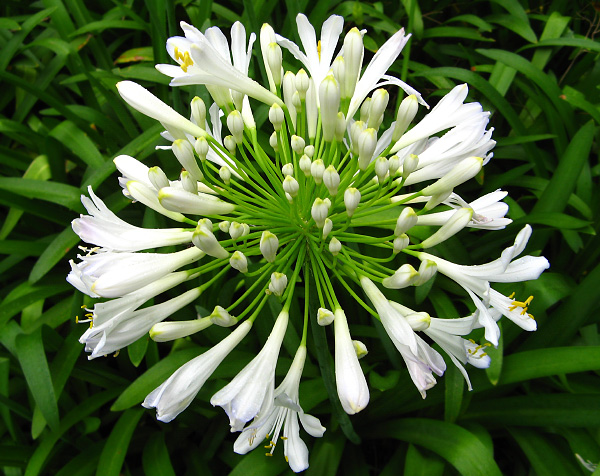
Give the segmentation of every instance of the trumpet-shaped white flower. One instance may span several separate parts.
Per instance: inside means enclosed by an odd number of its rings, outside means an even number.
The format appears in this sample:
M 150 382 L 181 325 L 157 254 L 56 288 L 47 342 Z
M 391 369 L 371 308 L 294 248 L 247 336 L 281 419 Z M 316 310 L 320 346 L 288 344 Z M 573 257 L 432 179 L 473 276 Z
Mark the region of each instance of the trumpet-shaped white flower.
M 335 369 L 337 390 L 340 401 L 345 412 L 349 414 L 354 414 L 359 412 L 367 406 L 370 397 L 367 383 L 356 354 L 353 342 L 351 338 L 345 314 L 342 309 L 335 309 L 334 314 L 335 358 Z
M 176 371 L 164 382 L 147 396 L 142 405 L 147 408 L 156 408 L 157 419 L 164 422 L 170 422 L 188 407 L 206 381 L 212 374 L 224 359 L 239 343 L 248 333 L 252 326 L 251 321 L 246 321 L 241 324 L 227 337 L 207 351 L 186 363 Z
M 454 280 L 466 290 L 479 311 L 479 322 L 485 329 L 485 338 L 497 347 L 500 332 L 495 320 L 488 309 L 488 304 L 525 330 L 532 331 L 537 328 L 536 322 L 527 311 L 531 299 L 521 302 L 505 296 L 490 287 L 490 282 L 518 282 L 537 279 L 542 272 L 549 267 L 548 259 L 541 257 L 525 256 L 513 261 L 524 249 L 531 235 L 531 228 L 528 224 L 520 231 L 515 240 L 514 245 L 505 249 L 500 258 L 486 264 L 471 266 L 457 265 L 441 258 L 425 253 L 419 253 L 419 259 L 427 259 L 433 261 L 437 264 L 439 272 Z
M 227 385 L 211 398 L 211 405 L 216 406 L 221 406 L 229 416 L 230 420 L 231 431 L 240 431 L 246 423 L 257 415 L 264 402 L 273 399 L 274 387 L 275 368 L 279 352 L 287 326 L 289 316 L 286 311 L 282 311 L 278 317 L 271 333 L 260 353 Z
M 269 105 L 276 103 L 283 106 L 283 101 L 277 96 L 247 76 L 249 60 L 247 54 L 240 54 L 241 36 L 241 30 L 238 26 L 234 31 L 239 32 L 233 42 L 236 51 L 234 55 L 235 66 L 232 64 L 226 39 L 220 30 L 214 27 L 207 35 L 182 21 L 181 26 L 187 38 L 176 37 L 170 39 L 166 48 L 172 52 L 171 56 L 179 63 L 180 67 L 169 65 L 156 65 L 157 69 L 162 73 L 172 77 L 171 85 L 178 86 L 203 84 L 209 86 L 225 88 L 245 94 Z M 218 96 L 218 91 L 212 90 L 213 97 L 220 106 L 224 106 L 228 101 Z M 248 50 L 250 50 L 255 37 L 251 35 L 251 40 Z
M 462 84 L 452 89 L 420 122 L 407 132 L 395 143 L 390 152 L 395 153 L 409 145 L 419 140 L 433 135 L 439 132 L 453 127 L 464 122 L 468 122 L 476 120 L 480 117 L 486 117 L 490 114 L 482 111 L 482 106 L 478 103 L 471 103 L 463 104 L 468 92 L 468 88 L 466 84 Z
M 123 296 L 144 286 L 164 276 L 173 271 L 198 260 L 204 256 L 203 251 L 193 247 L 174 253 L 134 253 L 124 252 L 120 253 L 100 250 L 96 253 L 87 255 L 78 255 L 82 262 L 76 264 L 70 261 L 72 270 L 67 280 L 73 284 L 77 282 L 83 284 L 76 287 L 90 296 L 100 296 L 109 298 Z
M 433 349 L 421 338 L 414 332 L 408 321 L 379 290 L 372 281 L 365 277 L 361 277 L 360 281 L 363 289 L 377 310 L 384 328 L 406 363 L 410 376 L 421 395 L 425 399 L 427 390 L 433 387 L 436 383 L 433 373 L 442 376 L 446 368 L 445 362 L 439 353 Z
M 83 196 L 81 198 L 83 204 L 90 215 L 82 215 L 77 219 L 73 220 L 72 225 L 74 231 L 80 236 L 83 241 L 100 246 L 107 250 L 116 251 L 138 251 L 151 248 L 181 244 L 190 242 L 193 232 L 182 228 L 162 229 L 145 229 L 134 226 L 117 217 L 114 213 L 107 208 L 103 201 L 94 194 L 90 185 L 88 191 L 90 198 Z
M 86 344 L 85 351 L 91 351 L 90 359 L 113 353 L 134 342 L 149 332 L 152 327 L 199 297 L 201 293 L 200 288 L 194 288 L 172 299 L 157 305 L 131 311 L 131 302 L 128 310 L 124 310 L 121 314 L 109 320 L 104 325 L 94 326 L 86 331 L 79 340 Z
M 513 223 L 511 219 L 504 217 L 508 211 L 508 205 L 500 200 L 507 196 L 507 192 L 497 190 L 481 197 L 469 203 L 465 202 L 460 196 L 454 193 L 446 200 L 443 203 L 448 205 L 454 209 L 461 207 L 466 208 L 470 208 L 474 211 L 472 218 L 466 227 L 494 230 L 504 229 L 508 224 Z M 425 226 L 441 226 L 447 222 L 455 211 L 453 210 L 446 211 L 428 214 L 418 216 L 417 224 Z
M 299 472 L 308 468 L 308 450 L 306 445 L 299 435 L 299 420 L 306 432 L 315 437 L 320 437 L 324 434 L 325 429 L 317 418 L 308 414 L 304 413 L 299 403 L 299 386 L 306 355 L 306 347 L 302 345 L 298 349 L 291 366 L 285 378 L 279 386 L 275 389 L 272 401 L 267 401 L 257 416 L 242 432 L 234 444 L 234 451 L 239 454 L 245 454 L 260 445 L 267 438 L 270 449 L 269 455 L 273 453 L 282 429 L 283 435 L 284 454 L 293 472 Z
M 301 61 L 310 74 L 317 89 L 331 68 L 333 57 L 339 37 L 342 31 L 344 21 L 342 17 L 335 15 L 330 16 L 322 25 L 321 36 L 320 41 L 317 43 L 315 29 L 304 14 L 298 14 L 296 20 L 298 31 L 305 53 L 303 53 L 295 43 L 279 35 L 276 35 L 277 43 L 289 50 L 295 58 Z

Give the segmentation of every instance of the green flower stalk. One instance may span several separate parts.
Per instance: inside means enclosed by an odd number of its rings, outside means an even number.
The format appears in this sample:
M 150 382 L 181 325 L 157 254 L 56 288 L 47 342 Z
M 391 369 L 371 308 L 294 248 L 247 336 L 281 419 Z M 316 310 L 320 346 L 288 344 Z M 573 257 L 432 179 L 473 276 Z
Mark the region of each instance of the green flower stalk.
M 527 331 L 535 330 L 535 321 L 527 311 L 531 298 L 519 302 L 492 289 L 489 283 L 534 280 L 549 266 L 545 257 L 517 257 L 524 250 L 532 230 L 526 226 L 498 259 L 479 266 L 460 266 L 436 256 L 434 247 L 468 227 L 500 231 L 510 222 L 502 190 L 467 203 L 453 190 L 476 175 L 492 156 L 492 129 L 487 129 L 489 114 L 477 103 L 466 103 L 467 85 L 460 85 L 450 91 L 422 120 L 410 126 L 420 110 L 430 108 L 416 90 L 386 72 L 410 37 L 402 30 L 393 35 L 364 67 L 363 34 L 354 27 L 340 42 L 344 19 L 333 15 L 323 24 L 320 42 L 305 15 L 298 15 L 297 22 L 302 48 L 265 25 L 260 31 L 260 47 L 268 81 L 264 86 L 248 76 L 255 34 L 248 37 L 240 22 L 231 28 L 231 46 L 222 31 L 214 26 L 203 33 L 182 22 L 185 37 L 170 37 L 166 47 L 176 65 L 157 65 L 157 69 L 172 78 L 171 86 L 205 85 L 215 103 L 208 106 L 196 96 L 181 115 L 141 86 L 127 81 L 118 84 L 119 93 L 131 107 L 161 122 L 168 145 L 183 170 L 177 178 L 125 155 L 115 158 L 124 195 L 177 222 L 172 229 L 144 229 L 130 225 L 111 212 L 92 190 L 82 200 L 89 214 L 72 221 L 75 232 L 94 248 L 84 250 L 67 279 L 74 287 L 94 298 L 108 298 L 88 311 L 90 326 L 80 339 L 93 358 L 115 352 L 147 334 L 159 342 L 190 336 L 212 325 L 232 327 L 232 333 L 213 348 L 185 364 L 146 398 L 143 406 L 156 408 L 158 420 L 170 421 L 187 408 L 209 376 L 250 331 L 255 320 L 264 314 L 268 299 L 279 299 L 283 308 L 263 349 L 231 382 L 212 397 L 211 404 L 221 406 L 229 416 L 232 431 L 242 431 L 233 449 L 241 454 L 254 449 L 266 436 L 284 434 L 284 454 L 294 472 L 308 468 L 308 449 L 299 435 L 299 421 L 309 434 L 320 438 L 325 430 L 318 419 L 302 412 L 299 384 L 307 355 L 308 321 L 334 328 L 336 379 L 339 401 L 349 415 L 365 409 L 370 393 L 358 358 L 369 359 L 365 345 L 352 339 L 353 315 L 342 308 L 338 293 L 348 293 L 383 325 L 402 357 L 422 398 L 446 369 L 446 360 L 428 342 L 435 340 L 471 386 L 464 364 L 485 368 L 491 362 L 484 349 L 463 337 L 483 326 L 487 341 L 498 346 L 500 316 L 504 315 Z M 399 289 L 428 283 L 438 271 L 462 286 L 474 302 L 474 313 L 459 319 L 436 318 L 387 299 L 380 288 Z M 193 321 L 163 321 L 226 277 L 238 273 L 249 279 L 237 300 Z M 301 282 L 305 293 L 302 341 L 286 378 L 275 387 L 275 366 L 291 315 L 290 308 Z M 258 102 L 268 105 L 268 145 L 260 140 L 252 110 Z M 185 282 L 193 288 L 177 297 L 143 309 L 143 303 Z M 390 94 L 387 88 L 398 88 L 407 95 L 387 122 Z M 371 235 L 364 219 L 385 210 L 387 218 L 377 224 L 385 232 Z M 302 66 L 296 71 L 283 71 L 283 55 L 290 53 Z M 429 237 L 418 239 L 412 230 L 421 224 L 436 227 Z M 308 314 L 309 300 L 319 309 L 316 317 Z M 165 246 L 182 247 L 176 252 L 159 252 Z M 270 456 L 278 440 L 269 439 Z

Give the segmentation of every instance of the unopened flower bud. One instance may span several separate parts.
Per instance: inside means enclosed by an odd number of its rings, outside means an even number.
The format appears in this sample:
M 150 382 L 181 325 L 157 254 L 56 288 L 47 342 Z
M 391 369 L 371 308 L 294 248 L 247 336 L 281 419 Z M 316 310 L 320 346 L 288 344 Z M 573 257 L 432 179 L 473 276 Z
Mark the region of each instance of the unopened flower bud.
M 219 175 L 221 179 L 224 183 L 225 185 L 229 185 L 230 184 L 231 176 L 231 172 L 229 168 L 225 166 L 222 166 L 219 170 Z
M 369 119 L 368 117 L 367 127 L 378 129 L 383 119 L 384 112 L 387 107 L 389 100 L 389 93 L 384 89 L 381 88 L 376 90 L 373 94 L 369 112 Z
M 275 260 L 279 243 L 278 239 L 276 235 L 268 231 L 264 231 L 261 236 L 260 244 L 260 248 L 261 252 L 265 258 L 269 262 L 274 262 Z
M 399 157 L 395 155 L 393 155 L 388 159 L 389 171 L 390 177 L 393 177 L 399 169 L 401 165 L 401 163 Z
M 336 122 L 334 134 L 334 137 L 336 141 L 340 142 L 343 140 L 346 130 L 346 120 L 344 115 L 342 112 L 338 112 Z
M 239 111 L 234 110 L 227 116 L 227 125 L 237 144 L 241 144 L 243 142 L 244 122 L 241 115 Z
M 453 190 L 455 187 L 472 178 L 480 171 L 483 165 L 483 159 L 479 157 L 470 157 L 463 160 L 441 178 L 432 184 L 422 190 L 422 194 L 426 196 L 430 196 L 443 193 L 449 190 Z
M 323 174 L 323 182 L 332 196 L 336 196 L 340 182 L 340 177 L 334 166 L 330 164 L 325 170 Z
M 317 312 L 317 323 L 321 326 L 327 326 L 331 324 L 334 320 L 334 316 L 333 312 L 325 308 L 319 308 Z
M 302 171 L 306 177 L 310 176 L 311 174 L 311 166 L 312 164 L 311 160 L 308 155 L 304 154 L 299 160 L 299 166 Z
M 413 284 L 415 286 L 419 286 L 424 284 L 432 278 L 436 274 L 437 270 L 437 264 L 433 261 L 426 259 L 422 261 L 418 271 L 419 276 L 418 277 Z
M 268 63 L 275 85 L 279 86 L 281 84 L 282 74 L 282 51 L 280 46 L 275 42 L 273 42 L 268 45 L 267 50 L 267 59 Z
M 344 202 L 346 209 L 348 217 L 350 217 L 353 215 L 359 204 L 361 199 L 361 192 L 356 188 L 352 187 L 347 189 L 344 193 Z
M 405 233 L 411 228 L 417 224 L 418 219 L 417 215 L 411 207 L 404 207 L 397 220 L 394 232 L 394 236 L 399 236 Z
M 282 108 L 275 102 L 271 107 L 269 111 L 269 121 L 273 124 L 275 131 L 279 131 L 284 121 L 284 112 Z
M 340 91 L 342 99 L 348 96 L 345 93 L 346 70 L 344 57 L 340 55 L 334 61 L 332 65 L 332 69 L 334 76 L 338 82 L 340 86 Z
M 314 145 L 307 145 L 304 149 L 304 154 L 306 154 L 311 160 L 314 155 L 315 149 Z
M 290 195 L 292 197 L 296 197 L 298 193 L 299 187 L 299 185 L 297 181 L 293 176 L 289 175 L 288 174 L 283 181 L 283 187 L 284 191 Z
M 400 234 L 402 235 L 396 237 L 393 241 L 393 254 L 397 254 L 408 246 L 410 242 L 408 235 L 404 234 Z
M 390 277 L 382 279 L 382 285 L 389 289 L 402 289 L 409 286 L 415 282 L 419 276 L 418 272 L 415 269 L 412 265 L 408 264 L 404 264 Z
M 418 108 L 418 101 L 416 95 L 410 95 L 403 100 L 399 108 L 394 129 L 392 136 L 392 143 L 396 143 L 404 133 L 417 114 Z
M 203 129 L 206 129 L 206 107 L 204 101 L 200 97 L 196 96 L 191 100 L 191 120 L 197 125 Z
M 270 283 L 268 288 L 271 293 L 277 296 L 281 296 L 284 292 L 287 285 L 288 280 L 286 275 L 278 272 L 271 273 L 271 278 Z
M 432 247 L 444 241 L 453 236 L 467 226 L 467 225 L 472 218 L 474 212 L 472 208 L 460 208 L 452 214 L 452 215 L 444 225 L 432 235 L 422 242 L 421 246 L 423 249 Z
M 294 91 L 294 92 L 292 95 L 292 104 L 296 110 L 297 110 L 301 109 L 302 105 L 302 100 L 298 91 Z
M 177 159 L 184 169 L 189 172 L 194 179 L 200 181 L 204 178 L 194 155 L 194 151 L 189 141 L 181 139 L 173 141 L 172 150 Z
M 198 188 L 197 181 L 185 170 L 180 173 L 180 181 L 183 189 L 188 192 L 196 194 L 198 193 Z
M 322 181 L 325 170 L 325 167 L 322 159 L 316 159 L 316 160 L 312 162 L 310 170 L 311 174 L 315 181 L 315 183 L 320 184 Z
M 316 198 L 312 206 L 311 211 L 311 215 L 319 228 L 323 228 L 329 210 L 329 206 L 328 206 L 326 201 L 320 198 Z
M 309 76 L 304 69 L 300 69 L 296 74 L 295 79 L 295 86 L 301 98 L 304 99 L 310 84 Z
M 363 39 L 362 35 L 358 28 L 354 27 L 345 36 L 343 44 L 343 48 L 345 63 L 345 79 L 346 85 L 345 90 L 346 98 L 352 98 L 362 65 L 364 52 Z
M 423 208 L 428 211 L 431 210 L 441 203 L 448 199 L 452 195 L 453 191 L 451 190 L 446 191 L 438 194 L 432 195 Z
M 242 225 L 243 231 L 242 236 L 247 236 L 250 232 L 250 228 L 248 224 L 247 223 L 243 223 Z
M 366 124 L 368 123 L 368 121 L 370 109 L 372 99 L 367 97 L 363 102 L 360 109 L 360 120 Z
M 220 221 L 218 225 L 219 228 L 222 232 L 227 233 L 229 232 L 230 226 L 231 225 L 229 221 Z
M 360 135 L 366 128 L 366 123 L 362 121 L 355 121 L 350 128 L 350 136 L 352 149 L 352 153 L 356 156 L 359 152 L 359 141 Z
M 235 251 L 232 255 L 230 259 L 230 265 L 235 269 L 245 274 L 248 270 L 248 266 L 247 259 L 243 253 L 239 251 Z
M 210 316 L 209 316 L 213 324 L 223 327 L 231 327 L 237 323 L 237 319 L 230 315 L 227 310 L 220 306 L 216 306 Z
M 275 152 L 279 152 L 278 137 L 277 132 L 273 132 L 270 137 L 269 139 L 269 143 Z
M 333 227 L 333 223 L 331 219 L 327 218 L 326 217 L 322 231 L 322 236 L 324 241 L 330 232 L 331 232 Z
M 243 236 L 244 230 L 243 225 L 235 221 L 233 221 L 230 226 L 228 231 L 232 239 L 235 240 Z
M 417 169 L 419 161 L 418 156 L 414 154 L 410 154 L 409 156 L 404 159 L 402 166 L 402 178 L 405 179 L 413 172 Z
M 282 171 L 283 175 L 286 176 L 293 176 L 294 171 L 293 164 L 289 163 L 284 165 L 283 164 Z
M 301 137 L 296 135 L 292 135 L 291 140 L 291 147 L 293 151 L 299 155 L 303 153 L 305 145 L 305 140 Z
M 337 115 L 339 110 L 340 100 L 340 90 L 339 85 L 333 74 L 328 74 L 322 81 L 319 87 L 319 95 L 321 119 L 322 123 L 323 139 L 328 142 L 331 142 L 334 138 Z
M 365 344 L 360 341 L 356 340 L 352 340 L 356 354 L 359 360 L 360 359 L 361 359 L 367 355 L 368 353 L 367 346 L 366 348 Z
M 377 143 L 377 137 L 375 129 L 369 128 L 361 132 L 358 141 L 358 155 L 359 167 L 362 171 L 366 170 L 373 156 Z
M 212 222 L 210 219 L 206 218 L 201 218 L 203 219 L 199 219 L 197 223 L 197 227 L 202 227 L 204 228 L 210 232 L 212 232 L 213 226 Z
M 336 238 L 332 237 L 329 244 L 329 249 L 330 253 L 334 256 L 337 256 L 341 250 L 342 249 L 342 245 L 340 241 Z
M 192 239 L 193 244 L 208 255 L 220 259 L 227 258 L 229 254 L 220 244 L 212 232 L 212 231 L 203 226 L 198 226 L 194 232 Z
M 233 156 L 235 156 L 236 150 L 236 145 L 237 145 L 235 140 L 232 135 L 228 135 L 224 137 L 223 141 L 224 145 Z
M 165 187 L 169 187 L 170 183 L 163 170 L 159 166 L 155 166 L 148 169 L 148 178 L 151 183 L 156 190 L 160 190 L 160 189 Z
M 200 137 L 196 140 L 194 148 L 196 152 L 201 160 L 205 160 L 209 150 L 209 146 L 208 142 L 205 137 Z
M 375 162 L 375 173 L 378 178 L 380 184 L 384 181 L 389 169 L 389 165 L 388 160 L 384 157 L 378 157 Z
M 182 338 L 189 336 L 209 327 L 212 323 L 211 318 L 200 318 L 198 319 L 186 321 L 159 322 L 152 327 L 149 332 L 149 337 L 156 342 L 166 342 Z
M 415 332 L 427 330 L 430 326 L 431 318 L 429 314 L 425 312 L 418 312 L 409 314 L 404 317 L 411 327 Z

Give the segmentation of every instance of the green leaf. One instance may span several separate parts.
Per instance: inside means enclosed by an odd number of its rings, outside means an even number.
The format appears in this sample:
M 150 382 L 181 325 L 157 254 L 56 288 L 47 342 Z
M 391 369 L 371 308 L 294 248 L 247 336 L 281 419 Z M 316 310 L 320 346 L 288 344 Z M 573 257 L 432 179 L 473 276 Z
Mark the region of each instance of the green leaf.
M 451 423 L 427 419 L 408 418 L 400 420 L 388 421 L 380 423 L 372 434 L 378 438 L 387 437 L 406 441 L 428 449 L 436 453 L 451 464 L 463 476 L 498 476 L 502 474 L 495 462 L 492 455 L 476 436 L 457 425 Z
M 142 402 L 147 395 L 171 375 L 175 370 L 188 361 L 200 354 L 200 348 L 188 348 L 172 354 L 164 358 L 140 376 L 126 388 L 114 403 L 111 408 L 112 411 L 119 411 L 127 409 Z
M 54 238 L 50 244 L 46 248 L 31 270 L 29 277 L 30 283 L 35 283 L 43 277 L 58 263 L 63 259 L 80 240 L 80 238 L 75 234 L 70 226 Z
M 16 348 L 17 356 L 26 379 L 30 391 L 37 405 L 51 428 L 56 431 L 59 426 L 59 416 L 58 409 L 50 372 L 47 362 L 40 330 L 31 334 L 21 334 L 16 337 Z
M 61 123 L 50 131 L 49 135 L 65 145 L 66 148 L 72 151 L 75 156 L 78 157 L 90 167 L 99 167 L 103 165 L 105 160 L 94 143 L 77 125 L 68 120 Z
M 541 427 L 550 426 L 583 427 L 600 426 L 600 403 L 597 394 L 590 395 L 580 394 L 535 394 L 533 395 L 481 400 L 472 402 L 467 412 L 462 416 L 460 420 L 470 421 L 475 420 L 484 423 L 487 427 L 494 426 L 536 426 Z
M 595 127 L 593 122 L 589 121 L 575 134 L 560 161 L 542 195 L 534 207 L 532 212 L 561 212 L 565 207 L 568 199 L 574 188 L 582 169 L 583 165 L 588 159 L 595 131 Z
M 100 457 L 96 473 L 97 476 L 119 476 L 122 468 L 131 438 L 143 413 L 143 409 L 128 409 L 119 419 L 113 428 L 107 440 Z
M 62 205 L 74 211 L 79 212 L 83 211 L 80 201 L 80 190 L 73 186 L 57 182 L 43 181 L 13 177 L 0 177 L 0 189 L 20 195 L 32 199 L 38 199 Z
M 403 476 L 442 476 L 444 472 L 445 466 L 444 462 L 436 455 L 429 452 L 420 451 L 412 444 L 408 446 Z M 394 476 L 398 474 L 396 467 L 394 473 Z
M 160 433 L 154 433 L 149 439 L 144 448 L 143 455 L 143 464 L 144 474 L 147 476 L 176 476 L 175 471 L 172 466 L 165 440 L 164 434 Z
M 461 410 L 465 385 L 465 380 L 462 374 L 455 365 L 453 365 L 448 359 L 448 367 L 444 375 L 444 386 L 445 390 L 444 409 L 444 420 L 451 423 L 457 420 Z

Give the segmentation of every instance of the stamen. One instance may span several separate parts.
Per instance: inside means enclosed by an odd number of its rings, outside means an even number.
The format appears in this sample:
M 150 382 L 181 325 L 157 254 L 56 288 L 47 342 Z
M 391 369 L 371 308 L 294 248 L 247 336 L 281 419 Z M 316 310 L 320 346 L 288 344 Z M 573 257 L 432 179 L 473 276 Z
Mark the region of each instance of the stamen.
M 321 59 L 321 54 L 322 44 L 320 39 L 317 44 L 317 49 L 319 60 Z
M 535 296 L 531 295 L 525 301 L 521 301 L 513 300 L 509 309 L 510 312 L 514 311 L 518 308 L 522 308 L 520 315 L 523 316 L 527 316 L 533 320 L 533 315 L 527 313 L 528 307 Z M 515 293 L 512 293 L 509 299 L 511 299 L 514 297 Z

